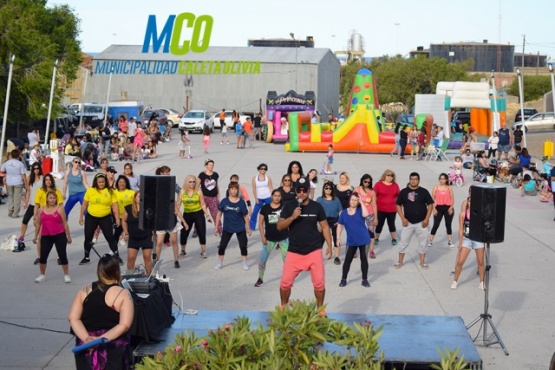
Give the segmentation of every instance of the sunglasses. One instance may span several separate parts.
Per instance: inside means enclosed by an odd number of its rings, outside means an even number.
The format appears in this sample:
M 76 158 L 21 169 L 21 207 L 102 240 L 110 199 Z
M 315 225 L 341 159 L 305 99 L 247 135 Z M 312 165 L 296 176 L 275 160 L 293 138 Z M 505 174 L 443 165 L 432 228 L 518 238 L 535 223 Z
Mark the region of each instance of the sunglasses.
M 262 170 L 266 171 L 268 169 L 264 167 L 263 167 L 258 170 Z
M 369 185 L 370 181 L 369 180 L 365 180 L 365 181 L 362 182 L 364 183 L 368 183 Z
M 391 174 L 386 174 L 387 177 L 392 177 L 395 175 Z
M 190 183 L 188 184 L 195 183 L 197 182 L 195 180 L 191 180 L 187 182 Z
M 296 193 L 307 193 L 308 191 L 308 189 L 304 188 L 298 188 L 297 190 L 296 188 Z
M 282 181 L 287 182 L 291 182 L 291 179 L 285 179 Z
M 324 187 L 324 190 L 332 190 L 332 188 L 330 187 Z
M 78 161 L 73 161 L 74 164 L 79 164 L 82 162 Z

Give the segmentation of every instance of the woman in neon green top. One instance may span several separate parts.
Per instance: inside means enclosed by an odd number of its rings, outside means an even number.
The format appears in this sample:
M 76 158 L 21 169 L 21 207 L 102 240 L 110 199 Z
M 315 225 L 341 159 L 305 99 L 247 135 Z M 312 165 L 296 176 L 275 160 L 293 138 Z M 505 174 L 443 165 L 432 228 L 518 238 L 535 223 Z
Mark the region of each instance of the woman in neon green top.
M 80 213 L 79 224 L 84 226 L 84 257 L 79 264 L 82 265 L 90 263 L 89 255 L 92 248 L 92 241 L 96 227 L 100 227 L 101 230 L 112 251 L 120 264 L 124 264 L 119 256 L 117 243 L 112 230 L 112 211 L 115 216 L 116 227 L 120 227 L 120 219 L 118 203 L 115 191 L 107 186 L 107 180 L 106 175 L 102 173 L 98 173 L 94 178 L 92 186 L 86 191 Z
M 180 212 L 179 208 L 182 203 L 183 207 L 183 217 L 189 226 L 189 229 L 182 229 L 180 237 L 181 255 L 186 255 L 186 245 L 188 236 L 192 226 L 194 224 L 197 231 L 201 249 L 201 257 L 206 259 L 206 221 L 212 222 L 211 216 L 207 209 L 202 192 L 197 185 L 197 181 L 196 177 L 192 175 L 188 175 L 185 179 L 183 186 L 179 194 L 179 201 L 176 205 L 176 213 Z
M 120 175 L 116 181 L 116 188 L 115 192 L 118 204 L 119 214 L 120 218 L 122 218 L 124 213 L 125 207 L 132 204 L 133 202 L 135 192 L 131 188 L 130 183 L 128 179 L 125 175 Z M 120 225 L 115 229 L 114 233 L 114 237 L 117 243 L 120 239 L 123 230 L 121 220 L 120 221 Z

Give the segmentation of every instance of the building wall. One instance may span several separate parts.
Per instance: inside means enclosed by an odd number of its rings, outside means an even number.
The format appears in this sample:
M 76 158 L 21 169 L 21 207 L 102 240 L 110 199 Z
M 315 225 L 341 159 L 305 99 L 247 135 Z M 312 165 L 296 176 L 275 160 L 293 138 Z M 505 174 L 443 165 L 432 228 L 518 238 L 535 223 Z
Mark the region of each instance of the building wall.
M 144 102 L 145 106 L 172 108 L 181 112 L 187 103 L 189 109 L 204 109 L 218 113 L 222 108 L 234 109 L 244 112 L 258 112 L 263 107 L 268 90 L 274 90 L 280 94 L 294 89 L 301 94 L 309 90 L 315 91 L 317 109 L 324 113 L 332 109 L 336 113 L 338 108 L 339 94 L 339 77 L 340 65 L 330 50 L 318 64 L 305 62 L 300 58 L 294 63 L 261 63 L 260 74 L 176 75 L 133 75 L 113 74 L 112 79 L 109 100 L 123 100 L 125 95 L 128 100 L 139 100 Z M 109 74 L 96 74 L 89 78 L 85 100 L 89 102 L 106 102 Z
M 471 43 L 462 43 L 460 44 L 434 44 L 430 45 L 430 58 L 437 57 L 443 58 L 450 62 L 461 62 L 470 59 L 474 59 L 474 67 L 473 71 L 478 72 L 489 72 L 493 70 L 497 72 L 513 72 L 514 58 L 513 59 L 514 50 L 514 45 L 507 45 Z M 500 52 L 499 59 L 500 57 L 500 68 L 498 68 L 498 52 Z M 450 56 L 450 52 L 455 54 Z

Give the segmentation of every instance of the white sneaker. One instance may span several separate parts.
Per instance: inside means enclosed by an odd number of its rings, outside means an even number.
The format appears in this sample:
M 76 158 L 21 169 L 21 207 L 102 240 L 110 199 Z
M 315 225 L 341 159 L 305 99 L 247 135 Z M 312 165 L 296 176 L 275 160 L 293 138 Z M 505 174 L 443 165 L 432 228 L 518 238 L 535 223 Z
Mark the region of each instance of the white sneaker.
M 479 283 L 479 289 L 484 290 L 485 290 L 484 283 L 483 281 Z
M 448 241 L 448 246 L 451 248 L 455 247 L 454 246 L 454 244 L 450 241 Z
M 97 239 L 95 236 L 92 240 L 92 243 L 95 244 L 96 244 L 97 240 Z
M 46 281 L 46 276 L 41 274 L 41 275 L 38 276 L 35 280 L 36 283 L 41 283 L 45 281 Z
M 67 283 L 71 283 L 72 280 L 71 279 L 70 275 L 64 275 L 64 282 Z
M 218 270 L 222 268 L 223 267 L 223 263 L 222 262 L 218 262 L 214 267 L 214 269 Z
M 453 283 L 452 283 L 450 288 L 454 290 L 457 289 L 457 281 L 453 281 Z
M 432 247 L 432 243 L 430 240 L 427 245 L 427 248 L 431 248 Z
M 249 271 L 249 267 L 247 263 L 245 262 L 243 262 L 242 266 L 243 270 L 247 271 L 248 269 Z

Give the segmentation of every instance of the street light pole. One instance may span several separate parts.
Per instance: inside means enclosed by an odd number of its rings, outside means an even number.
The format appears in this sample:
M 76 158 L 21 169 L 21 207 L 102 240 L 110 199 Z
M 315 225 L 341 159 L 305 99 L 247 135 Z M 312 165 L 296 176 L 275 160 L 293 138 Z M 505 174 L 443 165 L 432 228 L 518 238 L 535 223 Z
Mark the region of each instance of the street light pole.
M 107 92 L 106 102 L 104 116 L 103 125 L 104 129 L 106 127 L 108 111 L 108 107 L 110 94 L 111 85 L 112 77 L 114 70 L 114 66 L 112 66 L 110 70 L 108 87 Z
M 55 85 L 55 81 L 56 77 L 57 67 L 59 61 L 60 60 L 56 59 L 54 64 L 52 80 L 50 93 L 48 110 L 47 117 L 46 129 L 44 143 L 48 145 L 50 137 L 49 132 L 50 124 L 52 109 L 53 100 Z
M 15 55 L 12 54 L 10 58 L 10 62 L 8 79 L 6 95 L 4 112 L 3 113 L 3 117 L 2 132 L 0 146 L 0 164 L 4 158 L 3 153 L 4 148 L 5 136 L 7 121 L 9 104 L 10 96 L 11 86 L 13 71 L 13 66 L 15 58 Z
M 298 88 L 297 83 L 298 79 L 298 75 L 297 58 L 297 41 L 295 38 L 294 32 L 293 34 L 291 31 L 290 35 L 293 40 L 294 40 L 295 48 L 295 92 L 299 92 L 297 90 Z
M 91 72 L 88 68 L 84 68 L 80 66 L 79 68 L 80 68 L 86 72 L 83 90 L 81 102 L 82 107 L 81 105 L 79 124 L 78 131 L 82 131 L 83 129 L 82 124 L 83 126 L 83 116 L 85 108 L 87 83 L 88 79 L 88 77 L 91 73 Z
M 394 24 L 396 27 L 396 53 L 398 56 L 399 52 L 399 26 L 402 24 L 398 23 L 394 23 Z
M 497 103 L 496 94 L 497 94 L 495 80 L 494 72 L 492 69 L 491 74 L 491 76 L 493 91 L 494 115 L 493 113 L 494 123 L 493 121 L 494 125 L 493 131 L 497 131 L 498 130 L 500 126 L 500 122 L 498 122 L 498 118 L 499 116 L 497 107 Z
M 526 136 L 526 128 L 524 124 L 524 115 L 523 94 L 522 77 L 521 72 L 519 68 L 516 69 L 518 79 L 519 87 L 519 93 L 520 105 L 521 119 L 523 135 L 523 147 L 527 147 Z
M 548 64 L 550 65 L 548 66 L 551 78 L 552 92 L 553 106 L 553 110 L 555 113 L 555 79 L 553 66 L 552 64 Z

